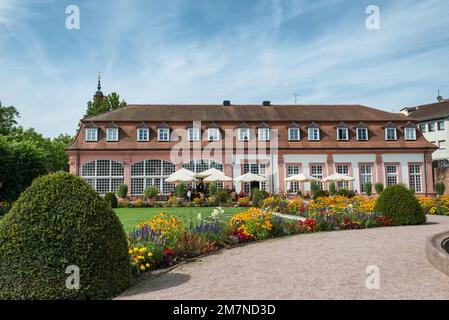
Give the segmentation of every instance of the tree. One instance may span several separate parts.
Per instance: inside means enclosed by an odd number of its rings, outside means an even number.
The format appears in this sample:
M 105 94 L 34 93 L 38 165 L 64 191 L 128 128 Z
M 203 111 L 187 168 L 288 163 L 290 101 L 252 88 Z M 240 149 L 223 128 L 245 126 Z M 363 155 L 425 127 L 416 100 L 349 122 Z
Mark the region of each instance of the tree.
M 17 118 L 21 117 L 20 116 L 20 115 L 16 108 L 12 106 L 7 107 L 3 107 L 1 101 L 0 102 L 0 134 L 6 134 L 13 128 L 17 125 L 16 117 Z
M 87 102 L 87 108 L 86 113 L 84 117 L 91 117 L 96 115 L 102 113 L 123 107 L 127 105 L 127 104 L 124 100 L 120 101 L 120 97 L 118 93 L 113 92 L 107 96 L 103 98 L 96 97 L 91 101 Z

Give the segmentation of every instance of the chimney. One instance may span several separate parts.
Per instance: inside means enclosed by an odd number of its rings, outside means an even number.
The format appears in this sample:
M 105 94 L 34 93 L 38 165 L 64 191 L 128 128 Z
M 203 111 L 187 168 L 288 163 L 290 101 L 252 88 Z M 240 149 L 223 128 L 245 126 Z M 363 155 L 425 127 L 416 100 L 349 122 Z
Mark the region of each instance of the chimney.
M 224 100 L 223 102 L 223 106 L 231 106 L 231 101 L 229 100 Z
M 270 106 L 271 104 L 271 102 L 269 101 L 263 101 L 262 104 L 264 106 Z

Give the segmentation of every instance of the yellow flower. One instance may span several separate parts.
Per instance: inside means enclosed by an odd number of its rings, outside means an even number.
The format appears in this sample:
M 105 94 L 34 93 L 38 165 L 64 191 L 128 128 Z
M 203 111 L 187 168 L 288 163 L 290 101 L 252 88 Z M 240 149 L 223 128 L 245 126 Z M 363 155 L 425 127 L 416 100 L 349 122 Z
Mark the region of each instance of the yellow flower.
M 144 264 L 140 265 L 140 269 L 143 271 L 145 271 L 145 269 L 146 269 L 144 265 L 142 265 Z
M 151 253 L 150 251 L 147 255 L 149 256 L 147 257 L 152 257 L 153 255 L 152 251 Z
M 147 268 L 151 267 L 150 266 L 149 262 L 148 264 L 147 262 L 145 266 L 147 267 L 145 268 Z

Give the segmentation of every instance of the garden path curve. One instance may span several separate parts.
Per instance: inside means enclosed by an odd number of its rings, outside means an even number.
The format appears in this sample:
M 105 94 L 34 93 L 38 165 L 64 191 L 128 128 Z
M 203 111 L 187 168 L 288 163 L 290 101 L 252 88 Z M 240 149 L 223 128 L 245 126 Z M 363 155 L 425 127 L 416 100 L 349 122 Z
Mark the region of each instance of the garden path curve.
M 411 226 L 328 232 L 297 235 L 254 243 L 219 252 L 180 266 L 157 277 L 150 277 L 121 295 L 120 299 L 402 299 L 449 299 L 449 277 L 438 271 L 428 262 L 425 253 L 425 241 L 428 236 L 449 229 L 449 217 L 439 216 L 428 216 L 428 224 L 420 226 Z M 380 271 L 380 289 L 368 290 L 365 283 L 368 276 L 365 269 L 370 265 L 376 265 Z

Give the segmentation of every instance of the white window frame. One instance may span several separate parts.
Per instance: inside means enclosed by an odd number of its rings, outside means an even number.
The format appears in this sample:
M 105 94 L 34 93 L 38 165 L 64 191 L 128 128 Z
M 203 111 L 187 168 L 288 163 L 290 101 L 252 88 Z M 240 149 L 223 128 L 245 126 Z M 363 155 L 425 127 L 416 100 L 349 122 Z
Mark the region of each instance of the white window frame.
M 428 125 L 428 132 L 435 132 L 436 130 L 436 126 L 435 122 L 429 122 Z
M 250 129 L 248 128 L 238 128 L 237 133 L 238 131 L 238 141 L 249 141 L 250 139 Z
M 115 142 L 119 140 L 119 132 L 118 128 L 107 128 L 106 131 L 106 141 L 111 142 Z
M 373 166 L 370 164 L 362 164 L 359 166 L 360 178 L 360 190 L 362 193 L 366 193 L 365 187 L 365 183 L 369 182 L 372 183 L 373 173 Z
M 85 131 L 85 141 L 88 142 L 94 142 L 98 141 L 98 128 L 86 128 Z
M 386 180 L 386 186 L 390 186 L 392 185 L 399 184 L 399 170 L 398 165 L 393 164 L 389 164 L 385 166 L 386 177 L 385 182 Z M 388 178 L 395 178 L 396 183 L 390 183 L 388 182 Z M 388 168 L 392 168 L 392 167 L 396 168 L 394 172 L 389 172 Z
M 308 140 L 311 141 L 319 141 L 320 139 L 320 129 L 318 128 L 308 128 Z M 312 132 L 316 133 L 316 138 L 314 137 L 315 135 L 314 133 L 312 138 Z
M 368 129 L 366 128 L 356 128 L 356 137 L 358 141 L 368 141 L 369 137 L 368 139 Z M 360 132 L 360 131 L 364 131 L 365 135 L 365 138 L 362 139 Z
M 420 130 L 422 133 L 426 133 L 427 132 L 426 128 L 426 124 L 420 124 L 419 126 Z
M 149 128 L 138 128 L 137 131 L 137 141 L 149 141 Z M 141 137 L 141 133 L 145 133 L 143 135 L 143 137 Z
M 348 128 L 337 128 L 337 140 L 342 141 L 348 141 L 349 139 L 349 132 Z
M 409 186 L 419 193 L 422 192 L 421 166 L 420 164 L 410 164 L 409 167 Z
M 443 119 L 442 121 L 438 121 L 437 124 L 437 129 L 438 131 L 442 131 L 445 130 L 445 122 Z M 440 124 L 442 124 L 441 128 L 440 125 Z
M 190 127 L 192 128 L 188 128 L 188 140 L 191 141 L 200 141 L 200 128 L 194 127 Z
M 220 132 L 218 128 L 208 128 L 207 132 L 208 140 L 209 141 L 219 141 L 220 139 Z
M 269 141 L 270 139 L 270 129 L 268 128 L 258 128 L 258 140 L 261 141 Z
M 298 128 L 288 128 L 288 140 L 291 141 L 300 141 L 300 129 Z M 293 136 L 292 132 L 295 132 L 295 136 Z
M 397 129 L 395 128 L 385 128 L 385 140 L 389 141 L 393 141 L 397 140 Z M 389 138 L 388 132 L 389 130 L 393 130 L 394 134 L 394 138 L 392 139 Z
M 407 127 L 409 128 L 404 128 L 404 132 L 405 140 L 416 140 L 416 130 L 415 128 Z
M 350 170 L 349 164 L 337 164 L 336 167 L 336 172 L 340 174 L 350 175 L 349 169 Z M 344 188 L 349 190 L 349 182 L 347 181 L 338 181 L 337 183 L 337 187 L 340 189 Z
M 170 129 L 168 128 L 158 128 L 158 141 L 160 141 L 165 142 L 170 141 Z

